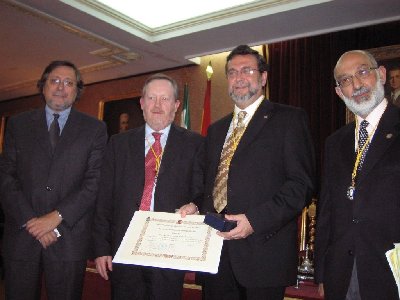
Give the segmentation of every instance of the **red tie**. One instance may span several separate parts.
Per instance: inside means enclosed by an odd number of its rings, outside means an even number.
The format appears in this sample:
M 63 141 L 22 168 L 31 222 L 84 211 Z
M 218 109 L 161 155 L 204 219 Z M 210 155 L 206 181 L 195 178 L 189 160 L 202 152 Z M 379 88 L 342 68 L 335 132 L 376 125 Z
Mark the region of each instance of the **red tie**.
M 162 149 L 160 141 L 160 137 L 162 133 L 154 132 L 151 134 L 155 137 L 155 142 L 151 145 L 145 158 L 145 181 L 141 204 L 139 209 L 146 211 L 150 210 L 153 189 L 155 181 L 156 176 L 161 162 Z

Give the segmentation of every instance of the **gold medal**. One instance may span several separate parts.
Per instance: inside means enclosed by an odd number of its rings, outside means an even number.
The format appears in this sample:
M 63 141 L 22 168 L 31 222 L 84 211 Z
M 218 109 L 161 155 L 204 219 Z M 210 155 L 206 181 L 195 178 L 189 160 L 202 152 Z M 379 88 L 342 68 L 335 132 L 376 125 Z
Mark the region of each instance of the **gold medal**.
M 347 190 L 347 198 L 350 200 L 354 200 L 355 188 L 354 186 L 349 186 Z

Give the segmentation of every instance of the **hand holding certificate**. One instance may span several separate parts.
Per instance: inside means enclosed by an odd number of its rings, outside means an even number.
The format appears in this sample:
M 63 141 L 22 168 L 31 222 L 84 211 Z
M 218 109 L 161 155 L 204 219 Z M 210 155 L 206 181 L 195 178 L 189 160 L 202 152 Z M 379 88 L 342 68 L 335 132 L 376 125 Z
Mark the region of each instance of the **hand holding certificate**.
M 159 212 L 137 211 L 132 219 L 122 242 L 114 258 L 113 262 L 117 263 L 132 264 L 147 266 L 185 270 L 210 272 L 211 273 L 217 273 L 222 246 L 223 238 L 216 234 L 216 230 L 203 223 L 204 219 L 204 215 L 188 215 L 184 218 L 177 214 Z

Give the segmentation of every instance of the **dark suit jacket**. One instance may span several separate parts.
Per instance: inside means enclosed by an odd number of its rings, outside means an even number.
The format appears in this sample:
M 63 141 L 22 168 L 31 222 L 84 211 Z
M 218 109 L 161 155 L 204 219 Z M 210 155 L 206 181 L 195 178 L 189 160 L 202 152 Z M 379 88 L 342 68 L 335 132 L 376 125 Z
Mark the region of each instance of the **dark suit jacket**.
M 50 260 L 78 260 L 87 259 L 93 211 L 98 188 L 102 158 L 107 138 L 105 124 L 93 118 L 72 109 L 53 155 L 50 144 L 44 109 L 38 109 L 10 118 L 7 124 L 7 128 L 4 151 L 0 166 L 2 207 L 5 214 L 4 243 L 3 248 L 5 257 L 17 260 L 31 260 L 38 259 L 42 249 L 40 243 L 29 234 L 22 226 L 32 218 L 41 216 L 56 209 L 61 213 L 64 219 L 58 228 L 62 236 L 44 252 Z
M 400 107 L 400 95 L 398 96 L 396 97 L 398 98 L 393 99 L 392 103 L 397 106 Z
M 314 180 L 314 153 L 306 115 L 302 110 L 267 101 L 263 101 L 255 113 L 246 130 L 231 161 L 228 179 L 228 214 L 246 214 L 255 232 L 245 239 L 228 241 L 229 255 L 233 271 L 240 284 L 246 287 L 284 286 L 294 284 L 296 280 L 298 258 L 297 235 L 297 218 L 308 200 L 311 200 Z M 207 152 L 207 165 L 205 195 L 205 202 L 202 208 L 203 212 L 214 211 L 212 193 L 221 153 L 232 116 L 229 115 L 209 127 L 206 146 Z
M 394 280 L 385 257 L 385 252 L 393 247 L 393 243 L 400 242 L 400 141 L 399 133 L 400 129 L 400 109 L 389 104 L 380 121 L 368 151 L 361 171 L 357 180 L 355 198 L 352 202 L 346 198 L 346 192 L 351 182 L 351 175 L 355 160 L 354 140 L 355 124 L 352 123 L 342 128 L 329 137 L 326 142 L 323 185 L 321 193 L 321 198 L 318 202 L 319 213 L 317 223 L 315 263 L 316 271 L 315 277 L 317 282 L 323 282 L 327 299 L 344 299 L 347 291 L 354 261 L 356 257 L 359 284 L 362 299 L 383 299 L 387 300 L 399 298 Z
M 108 145 L 102 172 L 101 186 L 96 207 L 96 214 L 93 233 L 95 253 L 95 257 L 115 255 L 132 218 L 135 211 L 139 210 L 144 186 L 145 172 L 145 157 L 144 153 L 145 133 L 145 125 L 126 132 L 112 136 Z M 203 196 L 203 138 L 197 134 L 172 124 L 164 151 L 156 186 L 154 210 L 158 211 L 174 213 L 176 209 L 190 202 L 197 202 Z

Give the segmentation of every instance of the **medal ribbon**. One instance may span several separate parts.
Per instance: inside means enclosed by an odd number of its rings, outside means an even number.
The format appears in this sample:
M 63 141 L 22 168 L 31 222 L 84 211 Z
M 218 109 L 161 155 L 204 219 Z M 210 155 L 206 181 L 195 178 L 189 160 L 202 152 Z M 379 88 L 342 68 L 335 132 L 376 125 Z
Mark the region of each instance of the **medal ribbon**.
M 373 130 L 369 135 L 368 133 L 368 137 L 365 143 L 361 149 L 360 150 L 357 146 L 357 153 L 355 163 L 353 168 L 352 175 L 351 187 L 354 189 L 355 187 L 355 180 L 357 176 L 357 172 L 361 159 L 362 155 L 366 148 L 370 143 L 371 138 L 373 135 L 377 127 L 377 125 L 376 125 Z M 355 130 L 357 138 L 358 139 L 358 130 L 359 126 L 357 118 L 356 120 L 356 128 Z M 358 140 L 357 142 L 358 145 Z

